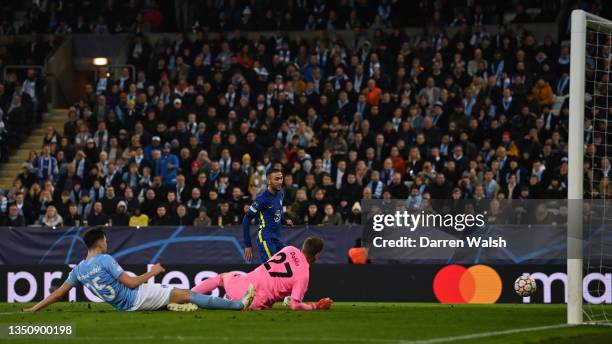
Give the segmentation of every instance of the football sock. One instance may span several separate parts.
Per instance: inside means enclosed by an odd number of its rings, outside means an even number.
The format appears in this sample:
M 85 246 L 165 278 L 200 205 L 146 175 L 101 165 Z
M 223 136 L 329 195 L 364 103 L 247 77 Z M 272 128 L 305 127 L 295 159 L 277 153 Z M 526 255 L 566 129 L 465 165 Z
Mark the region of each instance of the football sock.
M 242 310 L 244 307 L 242 301 L 235 301 L 227 300 L 223 298 L 200 294 L 192 291 L 190 293 L 190 301 L 198 306 L 203 309 L 217 309 L 238 310 Z
M 218 275 L 204 280 L 191 289 L 191 291 L 201 294 L 207 294 L 211 293 L 214 289 L 218 288 L 221 282 L 221 279 L 222 275 L 220 274 Z

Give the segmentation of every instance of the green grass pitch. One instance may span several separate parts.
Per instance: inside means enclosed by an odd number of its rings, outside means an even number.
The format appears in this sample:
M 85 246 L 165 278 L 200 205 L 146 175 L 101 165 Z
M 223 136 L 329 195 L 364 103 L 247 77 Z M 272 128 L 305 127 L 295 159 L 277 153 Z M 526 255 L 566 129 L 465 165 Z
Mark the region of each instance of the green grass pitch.
M 18 312 L 25 304 L 0 304 L 0 323 L 32 324 L 71 323 L 76 326 L 76 337 L 56 339 L 0 339 L 1 343 L 179 343 L 360 343 L 387 344 L 482 343 L 612 343 L 612 326 L 601 326 L 553 327 L 565 322 L 565 305 L 457 305 L 390 303 L 335 303 L 331 311 L 293 312 L 280 305 L 271 310 L 254 312 L 210 311 L 201 310 L 189 313 L 177 313 L 166 311 L 144 312 L 117 312 L 107 304 L 82 303 L 58 303 L 36 314 L 26 314 Z M 551 327 L 527 332 L 514 332 L 513 330 L 547 326 Z

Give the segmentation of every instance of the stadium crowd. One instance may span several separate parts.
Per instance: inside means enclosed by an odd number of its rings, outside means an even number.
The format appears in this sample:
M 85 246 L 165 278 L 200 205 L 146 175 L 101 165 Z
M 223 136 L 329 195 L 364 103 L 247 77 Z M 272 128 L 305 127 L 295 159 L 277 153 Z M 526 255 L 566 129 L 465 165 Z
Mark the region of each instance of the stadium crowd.
M 96 82 L 85 85 L 84 97 L 70 108 L 61 136 L 56 128 L 48 127 L 41 153 L 33 152 L 9 191 L 0 197 L 3 225 L 12 226 L 37 224 L 48 227 L 82 225 L 199 225 L 228 226 L 238 224 L 254 196 L 266 188 L 266 171 L 273 167 L 283 170 L 286 213 L 296 224 L 332 225 L 361 223 L 361 199 L 405 199 L 410 206 L 418 209 L 423 199 L 565 198 L 567 191 L 567 151 L 568 105 L 564 102 L 559 111 L 552 111 L 555 103 L 569 92 L 569 50 L 548 36 L 541 41 L 522 27 L 500 24 L 494 32 L 485 31 L 474 14 L 457 16 L 456 32 L 448 36 L 445 25 L 431 25 L 425 34 L 409 38 L 399 29 L 377 29 L 371 38 L 358 34 L 354 43 L 323 34 L 314 39 L 292 39 L 279 33 L 249 41 L 239 31 L 211 40 L 202 29 L 171 42 L 161 40 L 151 47 L 144 36 L 137 35 L 130 50 L 130 62 L 138 68 L 136 79 L 132 81 L 129 70 L 110 76 L 102 70 Z
M 510 2 L 502 0 L 475 1 L 471 0 L 431 0 L 409 1 L 386 0 L 171 0 L 88 1 L 70 0 L 38 0 L 34 1 L 4 1 L 0 6 L 0 35 L 42 32 L 61 36 L 72 33 L 92 33 L 103 34 L 126 33 L 175 32 L 189 31 L 199 28 L 209 31 L 219 32 L 237 29 L 251 31 L 295 30 L 299 31 L 402 27 L 427 24 L 432 17 L 437 24 L 458 26 L 465 22 L 472 24 L 491 24 L 504 22 L 506 14 L 510 13 L 513 23 L 534 22 L 552 22 L 562 6 L 562 0 L 532 0 L 528 2 Z M 581 4 L 589 4 L 596 1 L 581 0 Z

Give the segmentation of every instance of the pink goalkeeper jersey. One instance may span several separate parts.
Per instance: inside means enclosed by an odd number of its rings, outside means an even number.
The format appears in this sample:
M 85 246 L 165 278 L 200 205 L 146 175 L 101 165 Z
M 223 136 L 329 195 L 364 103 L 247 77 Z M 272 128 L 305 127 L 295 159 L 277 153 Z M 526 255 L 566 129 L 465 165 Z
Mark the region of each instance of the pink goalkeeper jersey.
M 298 248 L 291 246 L 287 246 L 273 256 L 265 263 L 246 275 L 246 280 L 256 287 L 256 296 L 252 306 L 255 309 L 260 309 L 271 308 L 275 302 L 283 301 L 286 296 L 290 296 L 293 302 L 302 302 L 302 299 L 307 290 L 309 279 L 309 264 L 304 255 Z

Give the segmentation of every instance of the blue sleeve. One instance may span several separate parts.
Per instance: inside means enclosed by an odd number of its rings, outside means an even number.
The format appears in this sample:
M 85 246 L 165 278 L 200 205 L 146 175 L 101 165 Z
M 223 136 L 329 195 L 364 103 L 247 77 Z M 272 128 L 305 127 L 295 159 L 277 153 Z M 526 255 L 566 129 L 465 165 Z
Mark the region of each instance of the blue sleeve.
M 166 159 L 164 159 L 164 165 L 163 167 L 165 172 L 166 168 L 166 165 L 171 165 L 172 169 L 174 169 L 176 168 L 178 164 L 178 160 L 175 155 L 172 154 L 168 155 Z
M 243 218 L 242 224 L 243 228 L 243 238 L 245 247 L 252 247 L 252 244 L 250 236 L 250 223 L 251 219 L 255 217 L 258 211 L 264 207 L 265 199 L 260 194 L 253 202 L 246 213 Z
M 124 270 L 123 269 L 112 256 L 108 255 L 103 255 L 100 260 L 100 264 L 104 270 L 105 270 L 112 275 L 115 279 L 119 279 L 119 277 Z
M 143 152 L 144 154 L 144 160 L 150 163 L 151 163 L 152 159 L 151 157 L 152 147 L 149 145 L 145 147 Z
M 74 271 L 74 269 L 69 273 L 68 277 L 65 282 L 66 283 L 71 286 L 74 287 L 76 287 L 80 285 L 80 281 L 78 280 Z
M 55 180 L 59 171 L 58 162 L 57 164 L 57 159 L 54 157 L 53 156 L 51 160 L 52 162 L 52 169 L 51 176 L 52 174 L 52 179 Z
M 121 124 L 125 124 L 125 116 L 119 105 L 116 105 L 114 110 L 117 116 L 117 117 L 121 123 Z

